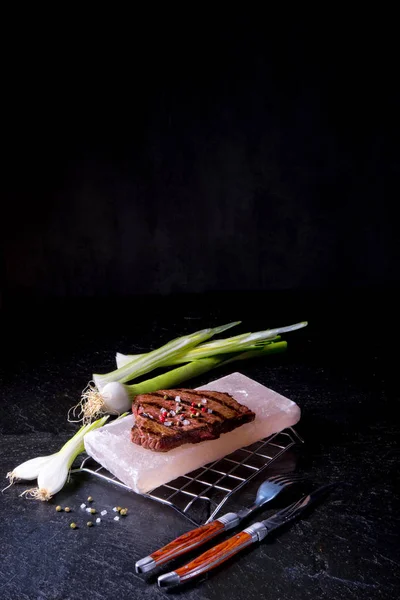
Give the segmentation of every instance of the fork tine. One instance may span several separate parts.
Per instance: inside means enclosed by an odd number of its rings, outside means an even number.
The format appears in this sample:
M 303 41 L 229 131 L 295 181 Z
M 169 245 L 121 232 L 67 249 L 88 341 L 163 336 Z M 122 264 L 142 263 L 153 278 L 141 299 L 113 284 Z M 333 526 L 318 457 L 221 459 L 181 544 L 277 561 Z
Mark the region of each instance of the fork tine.
M 283 480 L 288 478 L 289 476 L 289 474 L 282 473 L 281 475 L 273 475 L 272 477 L 268 477 L 268 481 L 269 481 L 272 483 L 280 484 Z
M 275 479 L 285 477 L 292 477 L 294 478 L 299 477 L 303 477 L 303 475 L 299 473 L 293 472 L 285 472 L 283 473 L 271 476 L 269 479 Z
M 267 479 L 266 481 L 275 485 L 280 485 L 281 481 L 282 481 L 283 477 L 282 475 L 276 475 L 278 476 L 274 476 Z
M 289 481 L 296 482 L 301 480 L 304 479 L 304 476 L 298 474 L 294 474 L 288 473 L 289 474 L 284 474 L 273 476 L 268 479 L 269 481 L 278 485 L 280 485 Z
M 281 484 L 281 482 L 283 478 L 281 477 L 277 477 L 277 478 L 273 480 L 269 479 L 268 482 L 274 484 L 272 485 L 280 486 Z
M 302 475 L 288 475 L 283 477 L 283 481 L 289 481 L 296 482 L 302 480 L 304 480 L 306 477 Z
M 299 483 L 305 480 L 305 478 L 297 478 L 295 479 L 291 478 L 286 480 L 285 480 L 280 483 L 281 487 L 284 488 L 294 484 Z

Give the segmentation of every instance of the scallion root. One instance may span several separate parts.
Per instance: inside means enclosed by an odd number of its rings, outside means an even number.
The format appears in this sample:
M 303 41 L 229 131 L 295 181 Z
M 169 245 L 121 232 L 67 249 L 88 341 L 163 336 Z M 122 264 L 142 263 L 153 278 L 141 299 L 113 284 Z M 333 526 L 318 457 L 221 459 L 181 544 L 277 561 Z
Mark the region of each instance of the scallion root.
M 106 414 L 105 412 L 104 399 L 95 385 L 93 381 L 89 383 L 82 393 L 81 398 L 77 405 L 69 409 L 67 418 L 70 423 L 82 423 L 85 425 Z
M 6 476 L 6 477 L 9 481 L 9 485 L 6 486 L 2 491 L 2 493 L 13 485 L 17 479 L 17 478 L 14 472 L 8 472 Z
M 10 472 L 8 472 L 6 476 L 9 479 L 10 485 L 14 484 L 17 479 L 17 477 L 14 471 Z
M 26 498 L 30 499 L 34 499 L 44 501 L 48 501 L 52 498 L 52 494 L 46 489 L 42 488 L 31 488 L 27 490 L 26 490 L 20 494 L 20 497 L 26 496 Z

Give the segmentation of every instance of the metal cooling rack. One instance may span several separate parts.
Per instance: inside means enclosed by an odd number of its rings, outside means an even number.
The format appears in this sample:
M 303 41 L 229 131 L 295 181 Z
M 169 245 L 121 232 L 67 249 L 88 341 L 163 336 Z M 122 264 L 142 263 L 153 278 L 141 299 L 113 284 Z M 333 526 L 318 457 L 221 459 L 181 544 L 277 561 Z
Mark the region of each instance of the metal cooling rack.
M 196 525 L 204 524 L 212 521 L 230 497 L 268 467 L 294 445 L 303 441 L 293 428 L 289 428 L 234 452 L 220 459 L 154 489 L 143 495 L 173 508 L 192 523 Z M 86 472 L 106 481 L 130 491 L 131 489 L 90 457 L 86 457 L 78 468 L 73 472 Z M 206 518 L 194 515 L 200 510 L 202 514 L 206 513 Z

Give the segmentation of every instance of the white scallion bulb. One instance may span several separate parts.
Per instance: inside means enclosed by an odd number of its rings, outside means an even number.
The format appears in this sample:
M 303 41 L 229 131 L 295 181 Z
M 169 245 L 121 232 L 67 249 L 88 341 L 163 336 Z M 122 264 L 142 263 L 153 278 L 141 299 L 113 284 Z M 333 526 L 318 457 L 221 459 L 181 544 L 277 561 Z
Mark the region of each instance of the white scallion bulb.
M 104 403 L 104 412 L 110 412 L 114 414 L 120 414 L 131 409 L 132 400 L 130 398 L 124 384 L 116 382 L 111 382 L 105 385 L 101 393 Z
M 48 463 L 44 467 L 40 472 L 38 476 L 38 492 L 37 497 L 42 500 L 48 500 L 63 488 L 68 478 L 69 468 L 69 453 L 63 453 L 61 452 Z
M 37 479 L 40 471 L 45 465 L 51 461 L 55 454 L 51 454 L 53 455 L 42 456 L 34 458 L 24 462 L 19 465 L 6 475 L 9 480 L 11 485 L 17 480 L 24 480 L 28 481 Z

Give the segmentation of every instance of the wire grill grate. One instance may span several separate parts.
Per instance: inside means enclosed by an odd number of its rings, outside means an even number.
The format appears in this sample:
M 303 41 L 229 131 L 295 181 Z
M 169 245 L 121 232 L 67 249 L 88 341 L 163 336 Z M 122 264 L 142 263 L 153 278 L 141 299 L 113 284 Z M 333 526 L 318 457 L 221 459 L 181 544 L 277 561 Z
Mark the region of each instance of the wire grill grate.
M 196 525 L 212 521 L 230 497 L 262 471 L 268 467 L 284 453 L 295 444 L 302 441 L 300 437 L 291 427 L 283 431 L 234 452 L 220 459 L 165 484 L 143 495 L 175 509 L 192 523 Z M 91 458 L 87 456 L 76 471 L 82 471 L 90 473 L 97 477 L 131 491 L 129 487 L 115 477 Z M 206 512 L 206 517 L 196 517 L 194 508 L 202 503 L 202 513 Z

